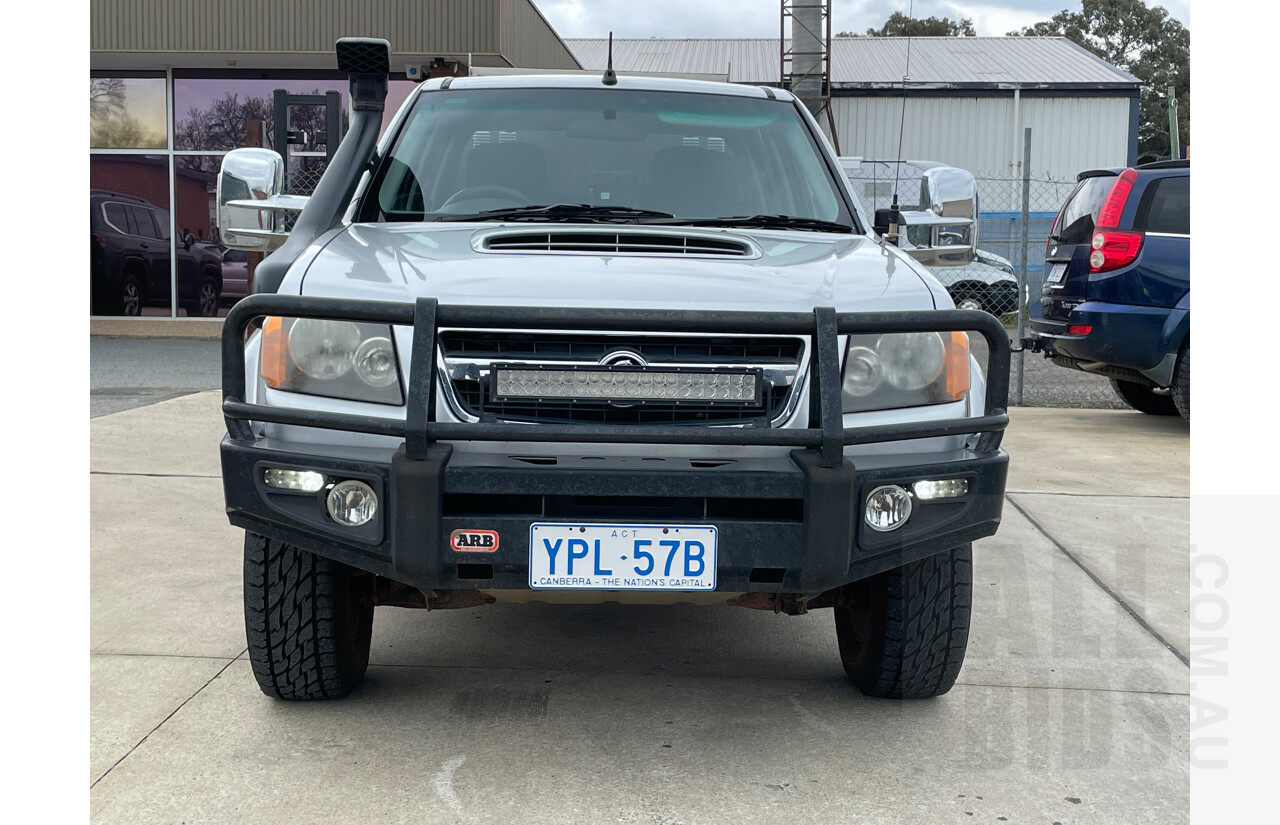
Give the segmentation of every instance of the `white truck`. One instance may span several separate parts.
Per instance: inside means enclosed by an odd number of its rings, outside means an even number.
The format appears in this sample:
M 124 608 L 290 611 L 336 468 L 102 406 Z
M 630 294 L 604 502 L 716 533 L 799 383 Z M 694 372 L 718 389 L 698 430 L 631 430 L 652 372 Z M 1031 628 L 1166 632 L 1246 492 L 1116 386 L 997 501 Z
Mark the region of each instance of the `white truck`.
M 267 149 L 240 149 L 227 154 L 219 179 L 219 225 L 228 247 L 271 252 L 256 270 L 253 293 L 230 310 L 223 332 L 224 491 L 230 521 L 245 530 L 245 612 L 252 670 L 265 694 L 286 699 L 333 698 L 351 692 L 367 670 L 374 607 L 465 608 L 506 601 L 726 604 L 793 614 L 832 609 L 844 668 L 859 690 L 876 697 L 931 697 L 950 689 L 964 659 L 972 594 L 971 542 L 994 533 L 1000 521 L 1008 458 L 1000 447 L 1008 385 L 1008 335 L 987 313 L 959 310 L 929 271 L 872 229 L 814 119 L 789 92 L 768 88 L 642 77 L 547 75 L 431 79 L 416 88 L 378 142 L 391 51 L 385 40 L 342 39 L 337 62 L 351 77 L 353 124 L 314 194 L 306 200 L 284 194 L 281 158 Z M 987 373 L 970 352 L 971 332 L 987 339 Z M 283 216 L 302 207 L 288 233 Z

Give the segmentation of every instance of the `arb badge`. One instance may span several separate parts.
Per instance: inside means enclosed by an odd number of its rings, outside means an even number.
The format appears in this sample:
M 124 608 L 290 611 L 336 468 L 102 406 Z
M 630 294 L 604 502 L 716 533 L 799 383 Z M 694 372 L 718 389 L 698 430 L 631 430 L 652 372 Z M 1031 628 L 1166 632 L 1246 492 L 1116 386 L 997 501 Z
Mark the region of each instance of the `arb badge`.
M 451 533 L 450 543 L 453 550 L 459 552 L 474 552 L 488 553 L 496 551 L 499 545 L 499 536 L 496 531 L 488 530 L 458 529 Z

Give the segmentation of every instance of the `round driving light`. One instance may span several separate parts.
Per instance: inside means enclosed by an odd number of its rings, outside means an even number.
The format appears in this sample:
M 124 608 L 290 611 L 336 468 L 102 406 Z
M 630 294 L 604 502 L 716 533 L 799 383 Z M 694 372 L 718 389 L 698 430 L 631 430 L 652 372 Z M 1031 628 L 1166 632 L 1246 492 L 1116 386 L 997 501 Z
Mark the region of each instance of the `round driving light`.
M 1089 260 L 1092 268 L 1097 269 L 1101 268 L 1106 263 L 1106 258 L 1105 253 L 1096 249 L 1091 252 Z
M 376 337 L 364 341 L 356 351 L 353 361 L 356 375 L 365 383 L 374 388 L 386 388 L 396 383 L 398 376 L 395 354 L 391 341 L 385 337 Z
M 866 524 L 874 530 L 881 532 L 888 532 L 901 527 L 909 518 L 912 508 L 911 497 L 904 488 L 894 485 L 877 487 L 868 494 L 864 518 Z
M 885 380 L 900 390 L 912 391 L 921 390 L 936 380 L 942 371 L 945 348 L 941 335 L 934 333 L 893 333 L 881 336 L 875 347 L 882 361 Z
M 333 520 L 345 526 L 356 527 L 367 523 L 372 520 L 377 510 L 377 497 L 372 488 L 364 482 L 348 480 L 335 485 L 330 489 L 326 501 L 327 509 Z
M 864 346 L 855 346 L 848 350 L 844 369 L 843 392 L 854 397 L 861 397 L 870 394 L 880 385 L 882 377 L 881 361 L 873 350 Z
M 352 367 L 352 358 L 360 342 L 360 333 L 355 324 L 339 321 L 304 318 L 295 321 L 288 334 L 288 349 L 295 365 L 305 374 L 318 380 L 332 380 L 345 375 Z

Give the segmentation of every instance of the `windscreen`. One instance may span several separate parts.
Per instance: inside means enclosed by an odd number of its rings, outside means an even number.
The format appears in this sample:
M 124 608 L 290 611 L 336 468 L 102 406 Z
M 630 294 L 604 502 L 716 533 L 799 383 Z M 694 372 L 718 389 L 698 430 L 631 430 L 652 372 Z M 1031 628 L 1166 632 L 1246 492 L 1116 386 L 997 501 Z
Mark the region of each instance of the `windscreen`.
M 809 131 L 791 102 L 739 96 L 579 87 L 575 88 L 451 89 L 421 93 L 371 187 L 372 200 L 361 212 L 365 219 L 411 221 L 447 219 L 530 206 L 566 204 L 653 211 L 678 218 L 701 219 L 772 214 L 850 224 L 854 223 Z
M 1055 240 L 1062 244 L 1087 244 L 1091 242 L 1096 220 L 1105 201 L 1118 178 L 1112 175 L 1088 177 L 1079 182 L 1065 203 L 1056 221 L 1053 235 Z

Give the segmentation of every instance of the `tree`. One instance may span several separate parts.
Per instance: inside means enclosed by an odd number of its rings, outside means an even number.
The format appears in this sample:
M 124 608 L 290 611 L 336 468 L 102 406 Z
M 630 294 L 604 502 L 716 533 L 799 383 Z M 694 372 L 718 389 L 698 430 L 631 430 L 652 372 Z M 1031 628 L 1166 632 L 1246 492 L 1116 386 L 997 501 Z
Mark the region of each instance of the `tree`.
M 190 107 L 185 117 L 177 122 L 175 128 L 175 145 L 178 150 L 199 151 L 229 150 L 244 145 L 249 120 L 254 119 L 263 121 L 265 145 L 275 146 L 274 104 L 272 99 L 251 96 L 241 99 L 237 94 L 227 93 L 206 108 Z M 307 135 L 306 143 L 292 146 L 293 151 L 323 152 L 326 146 L 317 140 L 318 135 L 326 130 L 326 114 L 324 105 L 291 106 L 290 129 Z M 310 194 L 326 164 L 324 157 L 293 157 L 289 171 L 290 191 L 294 194 Z M 181 168 L 216 174 L 221 164 L 221 157 L 204 155 L 184 155 L 177 158 Z M 340 115 L 342 133 L 349 126 L 347 114 L 344 110 Z M 317 89 L 310 94 L 324 94 Z
M 1180 145 L 1187 146 L 1190 138 L 1189 63 L 1190 31 L 1162 7 L 1149 7 L 1141 0 L 1083 0 L 1080 12 L 1063 10 L 1048 20 L 1009 34 L 1013 36 L 1063 36 L 1141 80 L 1138 150 L 1140 155 L 1168 155 L 1170 151 L 1168 110 L 1165 106 L 1168 86 L 1173 86 L 1177 97 Z
M 137 119 L 127 113 L 127 90 L 125 81 L 120 78 L 90 78 L 90 146 L 97 148 L 164 148 L 165 136 L 144 129 Z
M 896 10 L 879 29 L 868 28 L 864 36 L 887 36 L 940 37 L 977 36 L 971 19 L 965 18 L 957 21 L 953 21 L 945 17 L 912 18 Z M 859 35 L 851 30 L 837 33 L 838 37 Z
M 237 94 L 226 93 L 223 97 L 213 101 L 207 108 L 190 107 L 185 117 L 177 122 L 175 130 L 175 145 L 178 150 L 205 151 L 227 150 L 244 145 L 248 120 L 255 119 L 263 121 L 265 143 L 274 147 L 274 104 L 272 99 L 251 96 L 241 100 Z M 324 146 L 316 140 L 318 134 L 326 130 L 325 107 L 319 105 L 291 106 L 290 118 L 291 130 L 303 132 L 307 135 L 307 144 L 294 146 L 294 150 L 323 151 Z M 343 111 L 340 118 L 343 132 L 349 124 L 347 114 Z M 310 94 L 323 94 L 318 88 Z
M 90 78 L 90 111 L 91 117 L 105 117 L 112 113 L 123 113 L 125 108 L 126 94 L 125 81 L 121 78 Z

